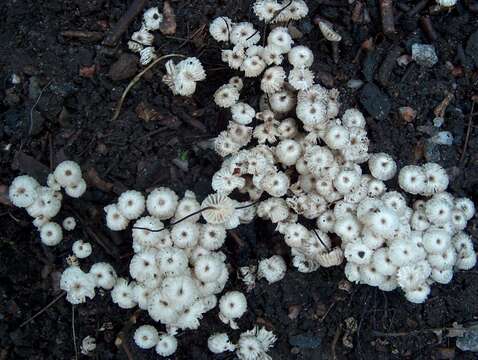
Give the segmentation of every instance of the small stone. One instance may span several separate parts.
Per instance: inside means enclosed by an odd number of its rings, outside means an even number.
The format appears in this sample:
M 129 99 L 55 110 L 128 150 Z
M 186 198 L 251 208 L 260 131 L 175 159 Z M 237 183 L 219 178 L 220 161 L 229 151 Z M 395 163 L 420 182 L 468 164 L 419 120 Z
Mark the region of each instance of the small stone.
M 422 44 L 412 44 L 412 59 L 417 63 L 422 66 L 427 67 L 432 67 L 438 62 L 438 58 L 434 46 L 430 45 Z
M 93 78 L 96 72 L 96 65 L 94 64 L 90 66 L 84 66 L 80 67 L 79 74 L 82 77 L 89 78 Z
M 408 107 L 401 107 L 399 108 L 399 112 L 400 116 L 405 122 L 410 123 L 414 121 L 417 115 L 417 113 L 413 108 L 406 106 Z
M 14 73 L 13 75 L 12 73 L 10 80 L 13 85 L 16 85 L 21 83 L 21 79 L 20 76 Z
M 441 155 L 439 150 L 437 144 L 436 144 L 429 140 L 427 140 L 424 149 L 424 155 L 425 159 L 429 162 L 437 162 L 441 161 Z
M 288 318 L 291 320 L 295 320 L 299 316 L 301 309 L 301 305 L 290 305 L 288 309 Z
M 5 94 L 4 103 L 9 106 L 14 106 L 20 103 L 21 100 L 19 95 L 17 93 L 15 88 L 9 88 L 11 89 L 6 89 Z
M 396 61 L 397 61 L 397 64 L 401 67 L 405 67 L 412 61 L 412 57 L 410 55 L 406 54 L 399 56 Z
M 445 145 L 449 146 L 453 144 L 453 135 L 448 131 L 441 131 L 432 137 L 431 140 L 433 143 L 441 145 Z
M 433 119 L 433 123 L 435 127 L 439 127 L 438 128 L 442 126 L 444 122 L 444 118 L 442 117 L 437 117 Z
M 362 80 L 358 79 L 352 79 L 347 82 L 347 87 L 351 89 L 358 89 L 362 87 L 364 83 Z
M 478 325 L 475 325 L 466 330 L 463 336 L 456 339 L 456 345 L 460 350 L 465 351 L 478 352 Z
M 378 120 L 384 120 L 388 115 L 390 111 L 391 107 L 391 102 L 389 97 L 378 88 L 374 83 L 368 83 L 361 89 L 359 99 L 360 101 L 367 111 L 371 116 Z
M 28 89 L 29 98 L 32 100 L 37 100 L 40 94 L 42 89 L 39 78 L 35 76 L 33 76 L 30 78 L 29 85 L 29 91 Z
M 132 77 L 136 74 L 137 70 L 138 62 L 137 56 L 133 54 L 122 54 L 116 62 L 112 64 L 110 68 L 109 73 L 110 78 L 114 81 L 119 81 L 127 79 Z
M 289 344 L 292 346 L 303 349 L 316 349 L 320 347 L 321 343 L 321 338 L 318 336 L 312 334 L 306 333 L 302 334 L 300 334 L 292 336 L 289 337 Z
M 472 58 L 474 62 L 476 67 L 478 67 L 478 31 L 477 29 L 470 37 L 467 42 L 466 48 L 465 50 L 467 54 L 468 55 Z
M 435 359 L 440 360 L 448 360 L 455 359 L 455 349 L 453 348 L 437 348 L 434 353 L 435 357 Z

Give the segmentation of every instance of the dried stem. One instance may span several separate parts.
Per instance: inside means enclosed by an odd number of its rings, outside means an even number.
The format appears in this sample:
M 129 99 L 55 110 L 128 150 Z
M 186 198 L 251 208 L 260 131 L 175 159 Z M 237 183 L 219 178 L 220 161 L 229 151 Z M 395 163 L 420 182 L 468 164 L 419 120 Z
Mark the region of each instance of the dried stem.
M 152 232 L 160 232 L 187 219 L 198 214 L 202 213 L 203 211 L 213 209 L 214 207 L 209 206 L 196 211 L 190 214 L 189 214 L 182 218 L 176 221 L 171 223 L 167 226 L 164 227 L 160 229 L 151 229 L 143 227 L 139 227 L 133 226 L 132 229 L 141 230 L 146 230 Z M 235 210 L 238 210 L 247 208 L 252 206 L 260 202 L 260 200 L 256 200 L 256 201 L 250 204 L 243 206 L 235 208 Z
M 262 201 L 259 199 L 257 200 L 256 201 L 244 206 L 236 207 L 235 210 L 239 210 L 247 208 L 255 205 L 259 203 L 260 202 Z
M 464 160 L 466 153 L 470 137 L 472 128 L 472 122 L 475 104 L 473 101 L 471 111 L 469 115 L 468 125 L 467 130 L 465 141 L 462 153 L 460 159 L 460 163 L 462 164 Z
M 143 75 L 161 61 L 167 59 L 167 58 L 178 57 L 184 58 L 186 56 L 179 54 L 169 54 L 160 57 L 156 59 L 149 65 L 134 77 L 128 85 L 124 91 L 118 103 L 112 118 L 113 121 L 117 119 L 121 111 L 124 102 L 127 95 L 133 86 L 140 80 Z
M 214 207 L 206 207 L 189 214 L 182 218 L 176 221 L 169 224 L 169 226 L 166 226 L 161 229 L 151 229 L 143 227 L 139 227 L 133 226 L 132 229 L 142 230 L 146 230 L 152 232 L 160 232 L 166 229 L 171 226 L 175 225 L 191 217 L 201 213 L 202 212 L 206 210 L 212 209 Z
M 147 0 L 134 0 L 129 7 L 124 15 L 120 19 L 113 28 L 107 36 L 103 43 L 106 46 L 110 47 L 114 47 L 117 43 L 123 34 L 127 29 L 129 25 L 140 12 L 142 11 L 146 4 Z
M 28 324 L 36 318 L 47 310 L 57 302 L 63 297 L 67 294 L 63 291 L 49 303 L 47 305 L 34 315 L 25 321 L 20 325 L 20 328 Z
M 329 252 L 331 251 L 329 247 L 325 244 L 318 234 L 314 228 L 313 231 L 316 236 L 320 242 L 327 250 Z
M 75 359 L 77 360 L 78 358 L 78 353 L 76 341 L 75 321 L 75 307 L 76 306 L 72 305 L 72 335 L 74 348 L 75 354 Z
M 30 118 L 29 116 L 30 123 L 28 135 L 32 135 L 31 134 L 33 130 L 33 112 L 36 107 L 38 104 L 42 96 L 46 89 L 50 86 L 53 81 L 54 80 L 49 80 L 47 84 L 44 86 L 40 92 L 40 93 L 35 102 L 30 110 Z

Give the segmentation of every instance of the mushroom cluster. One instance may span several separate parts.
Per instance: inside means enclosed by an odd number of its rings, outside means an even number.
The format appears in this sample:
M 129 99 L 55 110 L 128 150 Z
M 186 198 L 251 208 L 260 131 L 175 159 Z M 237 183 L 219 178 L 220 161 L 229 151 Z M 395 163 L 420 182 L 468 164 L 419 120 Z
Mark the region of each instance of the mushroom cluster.
M 132 34 L 131 38 L 128 42 L 128 47 L 132 52 L 139 53 L 140 57 L 140 63 L 145 66 L 155 59 L 157 57 L 155 48 L 153 47 L 154 35 L 152 32 L 158 30 L 163 20 L 163 14 L 160 13 L 157 7 L 152 7 L 144 12 L 143 17 L 142 25 L 140 29 Z
M 270 331 L 256 326 L 252 329 L 242 333 L 239 338 L 237 344 L 233 344 L 226 333 L 218 333 L 211 335 L 208 339 L 208 348 L 212 353 L 217 354 L 229 351 L 234 351 L 239 360 L 268 360 L 273 359 L 266 353 L 273 345 L 277 339 L 275 335 Z
M 204 313 L 214 309 L 218 302 L 216 297 L 224 288 L 229 277 L 229 272 L 225 262 L 227 256 L 219 250 L 225 241 L 227 228 L 236 227 L 240 222 L 240 216 L 246 209 L 236 209 L 239 203 L 230 199 L 226 196 L 215 194 L 208 196 L 200 205 L 193 192 L 187 191 L 181 200 L 172 189 L 161 187 L 153 190 L 146 197 L 140 192 L 133 190 L 126 191 L 119 196 L 117 203 L 105 207 L 107 226 L 114 231 L 125 230 L 132 221 L 132 246 L 135 253 L 130 262 L 129 271 L 133 281 L 129 281 L 125 278 L 118 279 L 112 291 L 112 300 L 122 308 L 132 308 L 136 306 L 146 311 L 153 320 L 165 325 L 167 336 L 174 336 L 179 330 L 198 329 Z M 246 298 L 241 292 L 234 291 L 224 294 L 219 301 L 219 318 L 233 328 L 237 328 L 235 321 L 243 315 L 247 308 Z M 164 343 L 158 340 L 154 345 L 148 341 L 140 346 L 155 346 L 158 354 L 165 356 Z M 147 339 L 159 338 L 150 334 Z M 206 223 L 199 222 L 202 216 Z M 148 332 L 152 329 L 141 329 Z
M 211 22 L 210 32 L 215 40 L 231 42 L 234 48 L 222 51 L 223 59 L 231 68 L 244 72 L 244 79 L 236 76 L 216 91 L 214 98 L 217 105 L 230 110 L 231 118 L 228 127 L 215 138 L 215 150 L 225 160 L 213 177 L 212 187 L 218 193 L 228 197 L 245 196 L 255 203 L 256 215 L 274 223 L 291 249 L 293 264 L 300 272 L 310 272 L 319 268 L 340 265 L 344 258 L 348 261 L 344 272 L 349 280 L 375 286 L 385 291 L 401 288 L 410 302 L 422 302 L 427 298 L 430 284 L 450 282 L 455 270 L 472 268 L 477 260 L 470 238 L 463 232 L 467 222 L 474 214 L 474 204 L 468 199 L 457 199 L 445 192 L 449 182 L 446 172 L 440 165 L 432 163 L 404 166 L 398 177 L 400 188 L 414 196 L 413 209 L 407 206 L 407 200 L 402 193 L 387 190 L 388 182 L 397 174 L 397 165 L 390 155 L 383 153 L 369 154 L 365 117 L 358 109 L 348 109 L 341 114 L 338 90 L 329 90 L 314 82 L 314 75 L 309 69 L 314 59 L 311 49 L 295 43 L 287 28 L 278 24 L 266 35 L 267 46 L 259 46 L 260 36 L 250 23 L 235 24 L 230 19 L 220 17 Z M 241 90 L 247 78 L 261 76 L 260 86 L 262 93 L 259 112 L 241 98 Z M 280 9 L 274 1 L 257 1 L 253 7 L 260 19 L 276 23 Z M 251 288 L 256 278 L 248 266 L 241 275 Z M 270 260 L 259 265 L 258 275 L 274 281 L 274 274 L 264 274 L 265 264 L 272 265 Z M 311 229 L 303 225 L 315 220 L 315 228 Z M 266 6 L 271 15 L 268 19 L 263 10 Z
M 79 304 L 94 296 L 97 288 L 111 291 L 112 301 L 125 310 L 139 306 L 156 322 L 164 325 L 165 332 L 160 334 L 154 325 L 144 325 L 137 328 L 134 337 L 136 344 L 143 349 L 155 349 L 160 356 L 171 356 L 177 349 L 176 334 L 181 330 L 198 329 L 203 315 L 218 306 L 218 318 L 233 329 L 238 329 L 237 321 L 247 310 L 247 298 L 239 291 L 228 291 L 218 300 L 230 277 L 225 254 L 220 250 L 230 229 L 252 222 L 257 216 L 273 223 L 291 249 L 292 263 L 301 272 L 312 272 L 321 267 L 339 266 L 346 259 L 344 272 L 349 281 L 377 287 L 385 292 L 401 288 L 409 302 L 420 303 L 426 300 L 432 283 L 449 284 L 455 271 L 470 269 L 476 265 L 476 255 L 471 238 L 464 231 L 476 211 L 471 199 L 455 197 L 446 191 L 449 183 L 447 172 L 438 164 L 408 165 L 399 170 L 395 160 L 386 153 L 370 153 L 365 118 L 357 108 L 340 111 L 339 92 L 316 83 L 311 68 L 315 58 L 312 49 L 297 43 L 289 31 L 288 22 L 306 17 L 308 9 L 304 0 L 257 0 L 252 8 L 257 17 L 272 27 L 260 46 L 261 34 L 250 22 L 235 23 L 227 17 L 215 18 L 208 30 L 215 40 L 231 44 L 232 48 L 222 50 L 222 60 L 244 77 L 234 76 L 214 93 L 215 104 L 231 113 L 229 124 L 214 140 L 214 149 L 223 159 L 221 167 L 210 180 L 213 192 L 200 202 L 190 190 L 181 198 L 170 188 L 158 187 L 146 195 L 136 190 L 124 191 L 116 202 L 104 208 L 107 227 L 113 231 L 131 230 L 133 255 L 129 264 L 130 278 L 119 278 L 111 265 L 103 262 L 94 264 L 87 273 L 82 270 L 77 261 L 90 255 L 93 247 L 80 239 L 73 244 L 74 257 L 61 275 L 60 288 L 65 291 L 69 302 Z M 40 232 L 41 241 L 48 246 L 57 245 L 63 238 L 62 229 L 53 219 L 60 211 L 62 198 L 61 189 L 72 198 L 80 197 L 86 190 L 80 167 L 72 161 L 64 161 L 49 175 L 46 188 L 27 175 L 16 177 L 9 188 L 10 201 L 17 207 L 25 208 Z M 210 335 L 207 346 L 213 354 L 232 350 L 240 360 L 271 359 L 267 352 L 277 339 L 269 330 L 256 328 L 241 334 L 237 343 L 233 344 L 225 333 Z M 195 92 L 196 82 L 205 79 L 206 74 L 198 58 L 188 58 L 178 63 L 168 62 L 163 80 L 174 94 L 188 96 Z M 156 7 L 144 12 L 142 29 L 134 34 L 128 45 L 131 50 L 139 53 L 144 66 L 155 58 L 152 31 L 158 29 L 163 17 Z M 265 278 L 268 283 L 280 281 L 285 275 L 287 267 L 283 257 L 276 255 L 239 269 L 239 276 L 251 290 L 257 278 Z M 262 92 L 258 110 L 241 98 L 244 83 L 254 78 Z M 329 41 L 341 40 L 323 20 L 319 27 Z M 398 172 L 398 185 L 406 194 L 387 189 Z M 75 218 L 66 218 L 63 223 L 65 230 L 72 231 L 76 225 Z
M 26 175 L 22 175 L 15 178 L 9 188 L 9 198 L 13 205 L 17 207 L 24 208 L 33 219 L 33 224 L 39 230 L 41 242 L 45 245 L 50 246 L 58 245 L 63 240 L 63 233 L 62 228 L 57 222 L 53 221 L 60 211 L 62 205 L 63 195 L 61 191 L 62 187 L 68 197 L 77 198 L 82 196 L 86 190 L 87 185 L 83 178 L 80 166 L 75 162 L 67 160 L 62 162 L 55 168 L 54 172 L 48 175 L 47 180 L 47 186 L 42 186 L 33 177 Z M 74 218 L 69 217 L 64 220 L 62 224 L 65 230 L 70 231 L 74 229 L 76 225 Z

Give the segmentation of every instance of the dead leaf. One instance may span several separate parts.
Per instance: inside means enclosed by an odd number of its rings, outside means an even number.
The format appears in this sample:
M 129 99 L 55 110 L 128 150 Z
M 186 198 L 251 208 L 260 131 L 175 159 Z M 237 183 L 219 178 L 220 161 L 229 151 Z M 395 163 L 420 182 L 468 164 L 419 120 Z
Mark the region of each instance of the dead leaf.
M 1 184 L 0 185 L 0 204 L 7 206 L 12 206 L 12 204 L 9 199 L 8 192 L 9 187 L 5 185 Z
M 140 102 L 135 108 L 135 112 L 139 118 L 146 122 L 152 121 L 153 120 L 157 120 L 160 116 L 159 112 L 157 111 L 153 108 L 148 103 L 144 102 Z
M 176 33 L 176 29 L 177 25 L 176 23 L 174 11 L 172 7 L 169 2 L 170 1 L 164 1 L 163 8 L 163 21 L 160 26 L 160 30 L 162 34 L 167 35 L 172 35 Z
M 79 74 L 81 77 L 90 78 L 94 77 L 96 70 L 96 65 L 94 64 L 90 66 L 85 66 L 80 68 L 79 73 Z

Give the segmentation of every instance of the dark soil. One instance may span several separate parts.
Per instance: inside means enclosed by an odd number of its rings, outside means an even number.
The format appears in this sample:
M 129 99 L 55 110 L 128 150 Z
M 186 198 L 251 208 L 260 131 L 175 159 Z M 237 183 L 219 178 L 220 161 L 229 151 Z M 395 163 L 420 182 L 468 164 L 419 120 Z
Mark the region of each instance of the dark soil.
M 162 54 L 176 52 L 199 57 L 207 69 L 208 81 L 202 82 L 192 99 L 173 97 L 161 80 L 163 66 L 155 66 L 128 95 L 118 120 L 111 121 L 116 102 L 136 71 L 135 61 L 123 56 L 124 64 L 116 64 L 129 78 L 120 81 L 112 66 L 127 51 L 126 40 L 141 22 L 139 17 L 132 23 L 116 48 L 103 47 L 98 37 L 83 39 L 61 36 L 67 30 L 107 33 L 126 11 L 129 1 L 111 0 L 5 0 L 0 3 L 0 185 L 7 185 L 19 173 L 28 173 L 40 179 L 59 162 L 67 158 L 78 161 L 88 175 L 89 191 L 80 201 L 65 200 L 61 216 L 73 215 L 81 221 L 76 230 L 54 249 L 42 246 L 27 214 L 23 210 L 0 204 L 0 359 L 74 359 L 71 306 L 63 298 L 26 326 L 18 327 L 58 295 L 58 279 L 73 241 L 81 237 L 93 243 L 94 254 L 83 263 L 86 269 L 96 261 L 111 261 L 121 275 L 126 275 L 131 254 L 129 233 L 111 233 L 103 224 L 102 208 L 128 187 L 143 190 L 160 185 L 171 186 L 180 193 L 190 188 L 202 196 L 210 192 L 210 178 L 221 161 L 204 143 L 226 127 L 228 112 L 218 110 L 211 100 L 212 92 L 234 74 L 221 63 L 218 44 L 208 37 L 207 24 L 214 16 L 227 15 L 237 20 L 253 20 L 249 0 L 206 0 L 172 1 L 178 24 L 175 36 L 156 35 L 155 44 Z M 470 116 L 478 79 L 478 18 L 476 1 L 462 1 L 455 9 L 429 15 L 437 36 L 433 42 L 422 29 L 419 19 L 430 12 L 431 5 L 412 15 L 416 1 L 395 1 L 396 35 L 384 37 L 377 0 L 361 0 L 370 17 L 370 23 L 354 23 L 351 18 L 355 4 L 349 5 L 347 0 L 308 0 L 312 16 L 296 25 L 304 35 L 298 42 L 312 47 L 316 58 L 314 69 L 323 85 L 340 88 L 343 107 L 356 106 L 373 112 L 377 107 L 386 109 L 386 115 L 368 114 L 368 129 L 373 151 L 387 151 L 402 165 L 434 160 L 446 167 L 451 177 L 451 192 L 478 200 L 478 132 Z M 409 304 L 399 292 L 384 293 L 367 286 L 352 286 L 347 292 L 337 286 L 344 277 L 342 269 L 324 269 L 304 275 L 290 268 L 285 279 L 270 286 L 261 280 L 248 296 L 249 312 L 240 321 L 240 328 L 249 329 L 257 322 L 273 330 L 280 338 L 271 352 L 273 359 L 476 359 L 476 355 L 461 352 L 445 333 L 441 337 L 429 329 L 450 327 L 455 323 L 465 325 L 478 318 L 478 270 L 457 273 L 450 286 L 433 286 L 430 298 L 424 305 Z M 100 293 L 93 300 L 75 308 L 76 343 L 89 334 L 97 339 L 96 359 L 127 359 L 126 353 L 113 342 L 133 314 L 114 306 L 109 295 Z M 228 237 L 225 250 L 232 270 L 275 253 L 283 254 L 290 264 L 288 249 L 269 224 L 260 221 L 237 229 L 238 238 Z M 207 351 L 206 340 L 212 332 L 228 330 L 217 320 L 217 309 L 206 315 L 200 330 L 181 333 L 175 359 L 227 359 L 232 355 L 213 356 Z M 430 69 L 413 63 L 401 68 L 395 62 L 397 55 L 411 53 L 411 43 L 434 43 L 440 61 Z M 455 95 L 446 110 L 443 128 L 453 133 L 453 146 L 430 146 L 428 140 L 433 134 L 433 110 L 449 93 Z M 334 23 L 342 35 L 339 62 L 334 64 L 331 49 L 311 20 L 317 13 Z M 141 351 L 131 343 L 131 332 L 126 328 L 127 345 L 133 359 L 156 359 L 155 351 Z M 418 113 L 415 120 L 407 124 L 399 115 L 399 107 L 410 106 Z M 247 101 L 258 103 L 258 91 L 247 82 L 248 91 L 243 91 Z M 346 86 L 350 79 L 358 79 L 371 84 L 356 91 Z M 242 289 L 242 284 L 232 275 L 226 289 Z M 362 43 L 369 38 L 375 39 L 373 48 L 359 52 Z M 476 237 L 478 224 L 474 219 L 467 230 Z M 139 314 L 138 323 L 151 322 L 144 312 Z M 20 84 L 12 84 L 12 73 L 20 76 Z M 356 332 L 348 328 L 355 321 Z

